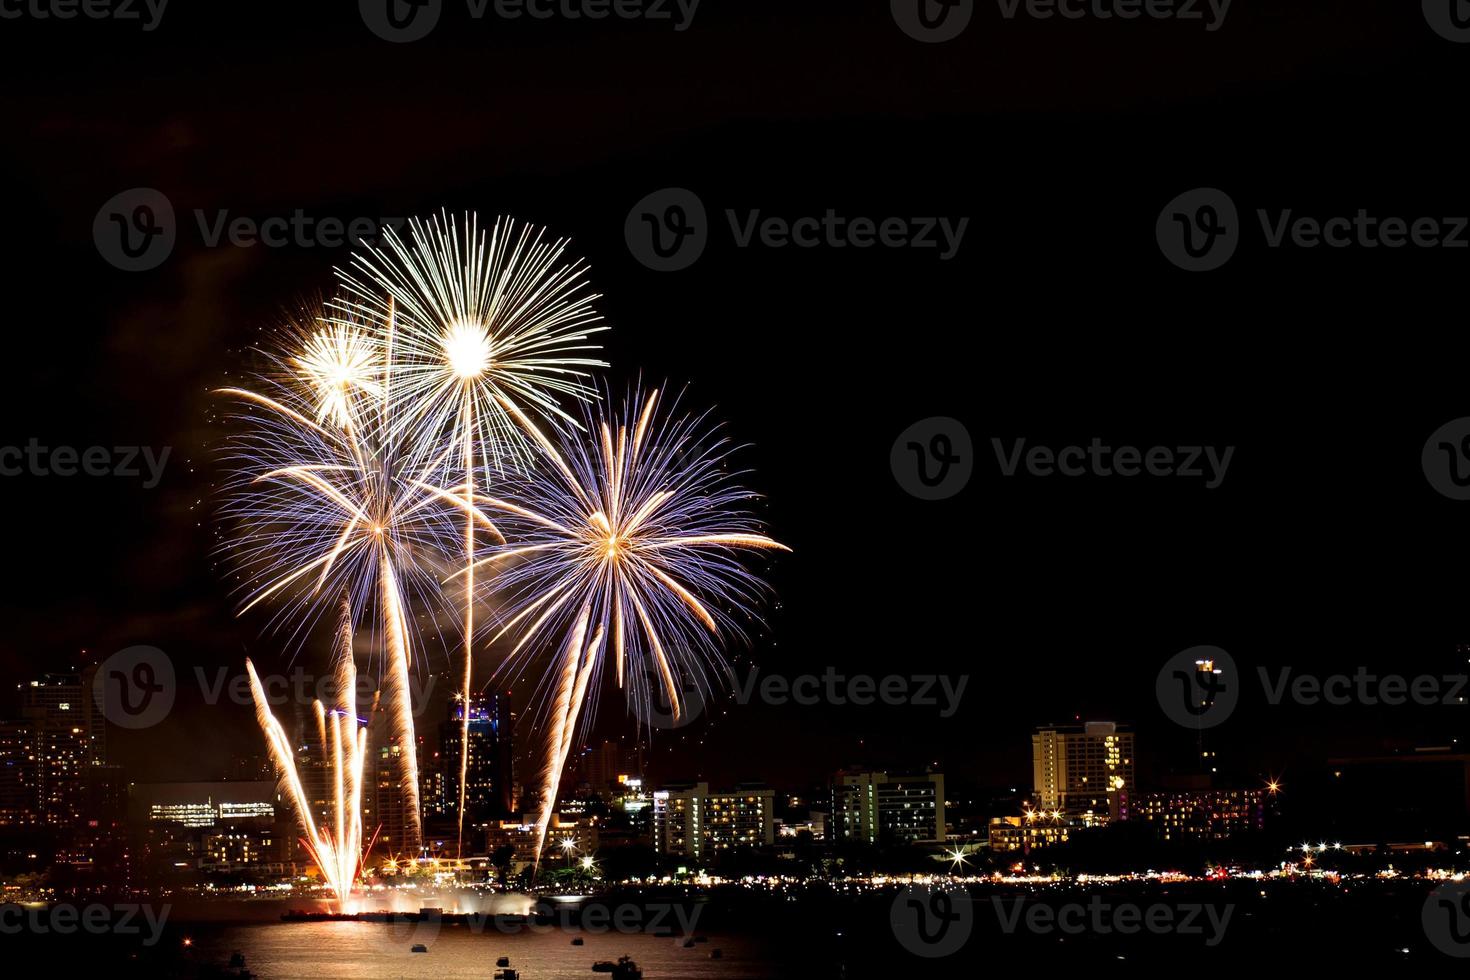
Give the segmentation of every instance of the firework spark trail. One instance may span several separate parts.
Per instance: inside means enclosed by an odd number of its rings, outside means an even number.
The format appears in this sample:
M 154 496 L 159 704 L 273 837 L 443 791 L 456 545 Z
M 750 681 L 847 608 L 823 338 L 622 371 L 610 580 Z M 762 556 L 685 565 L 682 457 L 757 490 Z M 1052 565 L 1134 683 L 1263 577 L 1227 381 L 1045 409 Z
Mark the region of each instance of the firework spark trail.
M 655 682 L 676 721 L 682 716 L 680 680 L 691 677 L 701 688 L 709 688 L 708 670 L 725 666 L 718 637 L 744 631 L 731 612 L 751 615 L 764 586 L 735 556 L 742 550 L 790 550 L 764 534 L 743 503 L 753 495 L 736 485 L 724 470 L 730 447 L 703 431 L 705 417 L 657 418 L 658 391 L 643 397 L 630 398 L 617 425 L 587 417 L 590 440 L 563 426 L 555 442 L 524 417 L 517 417 L 545 457 L 542 471 L 513 484 L 502 497 L 476 497 L 479 506 L 500 514 L 512 545 L 495 550 L 469 567 L 495 566 L 494 586 L 513 610 L 496 635 L 519 634 L 505 667 L 521 664 L 542 644 L 564 636 L 549 709 L 549 734 L 536 853 L 538 863 L 566 759 L 602 661 L 604 637 L 610 635 L 617 677 L 639 717 L 650 719 Z M 646 677 L 628 669 L 629 660 L 642 664 Z
M 442 213 L 427 224 L 412 220 L 407 241 L 390 229 L 383 246 L 352 257 L 351 270 L 337 270 L 347 294 L 336 305 L 348 326 L 361 319 L 380 319 L 392 325 L 390 345 L 399 397 L 411 408 L 394 425 L 406 431 L 410 445 L 438 446 L 443 432 L 450 432 L 448 454 L 457 453 L 464 511 L 464 586 L 460 753 L 457 817 L 459 850 L 462 855 L 469 757 L 470 705 L 474 667 L 476 522 L 473 513 L 477 490 L 510 467 L 519 468 L 529 457 L 522 404 L 539 416 L 569 418 L 555 399 L 558 394 L 586 400 L 596 393 L 587 383 L 590 369 L 607 363 L 581 354 L 596 349 L 589 336 L 605 329 L 591 305 L 598 297 L 587 292 L 582 260 L 563 261 L 566 240 L 544 241 L 542 230 L 497 218 L 487 239 L 472 214 L 465 217 L 462 235 L 456 220 Z M 417 461 L 424 472 L 438 470 L 438 462 L 421 453 Z
M 353 653 L 350 603 L 344 598 L 340 611 L 341 623 L 334 645 L 335 706 L 328 711 L 319 699 L 312 704 L 323 740 L 320 744 L 324 764 L 330 769 L 333 829 L 320 828 L 312 812 L 311 801 L 302 784 L 292 742 L 272 712 L 264 688 L 251 660 L 245 660 L 258 721 L 263 731 L 284 792 L 296 812 L 303 834 L 303 842 L 341 906 L 345 905 L 360 874 L 365 849 L 361 805 L 368 734 L 366 726 L 359 728 L 356 713 L 356 672 Z
M 412 446 L 396 436 L 410 407 L 395 399 L 390 385 L 392 305 L 386 323 L 376 326 L 342 320 L 299 328 L 289 350 L 307 354 L 274 356 L 275 371 L 260 376 L 260 390 L 221 389 L 239 404 L 243 431 L 231 438 L 226 460 L 233 472 L 222 514 L 238 528 L 225 544 L 226 555 L 242 571 L 243 613 L 265 600 L 284 600 L 272 623 L 296 621 L 295 636 L 305 637 L 315 619 L 323 592 L 346 592 L 359 619 L 371 611 L 383 643 L 392 738 L 397 745 L 406 819 L 405 839 L 392 842 L 402 850 L 416 850 L 421 836 L 416 743 L 408 677 L 415 651 L 413 618 L 408 611 L 412 595 L 435 616 L 454 608 L 439 583 L 459 548 L 461 520 L 498 539 L 493 523 L 465 497 L 427 482 L 420 468 L 446 456 L 422 435 Z

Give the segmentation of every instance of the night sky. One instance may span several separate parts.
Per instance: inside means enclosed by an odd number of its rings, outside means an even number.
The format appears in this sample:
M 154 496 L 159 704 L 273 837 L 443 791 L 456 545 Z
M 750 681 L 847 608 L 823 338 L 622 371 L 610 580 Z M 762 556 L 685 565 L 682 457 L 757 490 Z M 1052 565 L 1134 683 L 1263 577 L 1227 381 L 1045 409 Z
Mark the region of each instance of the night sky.
M 751 654 L 764 672 L 971 675 L 959 712 L 945 720 L 932 707 L 740 706 L 656 742 L 660 773 L 800 786 L 852 761 L 909 769 L 931 762 L 982 785 L 1030 780 L 1028 731 L 1039 722 L 1103 717 L 1137 724 L 1142 755 L 1181 742 L 1153 698 L 1163 660 L 1193 644 L 1219 644 L 1246 670 L 1462 672 L 1470 505 L 1438 495 L 1420 470 L 1420 448 L 1440 424 L 1470 414 L 1470 361 L 1462 327 L 1467 250 L 1267 248 L 1254 211 L 1448 217 L 1470 213 L 1460 146 L 1469 49 L 1433 35 L 1416 4 L 1344 0 L 1235 4 L 1219 32 L 1177 22 L 1005 21 L 986 3 L 961 39 L 925 46 L 902 34 L 882 2 L 704 2 L 686 32 L 664 24 L 470 21 L 455 3 L 430 39 L 392 46 L 368 33 L 354 5 L 173 1 L 156 31 L 118 22 L 3 21 L 5 352 L 0 444 L 172 447 L 160 485 L 120 477 L 0 478 L 8 518 L 0 668 L 16 680 L 141 643 L 166 650 L 185 681 L 168 722 L 110 746 L 136 779 L 212 778 L 232 755 L 261 749 L 248 709 L 203 705 L 192 670 L 284 661 L 261 616 L 238 619 L 211 553 L 212 387 L 233 380 L 245 348 L 301 299 L 328 287 L 348 248 L 208 246 L 194 216 L 381 218 L 470 209 L 543 223 L 590 260 L 614 391 L 639 378 L 687 386 L 691 404 L 714 407 L 740 442 L 772 534 L 796 550 L 768 564 L 779 603 Z M 1270 708 L 1256 683 L 1220 736 L 1246 770 L 1280 772 L 1339 751 L 1449 741 L 1467 709 Z M 1001 477 L 990 440 L 1083 446 L 1095 436 L 1113 445 L 1237 447 L 1225 480 Z M 737 247 L 724 213 L 820 217 L 830 208 L 843 216 L 970 219 L 954 259 L 931 250 Z M 1226 189 L 1249 227 L 1238 254 L 1220 271 L 1186 274 L 1159 254 L 1154 219 L 1174 195 L 1201 185 Z M 889 448 L 907 425 L 935 415 L 961 419 L 975 443 L 974 478 L 957 497 L 928 503 L 904 493 L 890 472 Z M 652 272 L 628 252 L 623 221 L 640 197 L 671 185 L 695 190 L 710 212 L 710 246 L 688 270 Z M 98 255 L 91 223 L 107 199 L 134 186 L 162 190 L 178 215 L 178 244 L 158 269 L 120 272 Z M 634 723 L 607 699 L 598 732 L 631 737 Z

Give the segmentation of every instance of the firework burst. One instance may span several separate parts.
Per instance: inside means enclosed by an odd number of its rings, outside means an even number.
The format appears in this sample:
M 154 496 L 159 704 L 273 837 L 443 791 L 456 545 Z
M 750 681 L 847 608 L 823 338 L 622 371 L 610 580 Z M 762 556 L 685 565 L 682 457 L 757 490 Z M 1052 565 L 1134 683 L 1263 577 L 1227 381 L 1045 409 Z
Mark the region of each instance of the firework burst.
M 427 608 L 434 618 L 453 609 L 438 584 L 455 562 L 465 516 L 493 538 L 499 538 L 493 523 L 470 503 L 431 482 L 434 456 L 421 442 L 410 445 L 396 437 L 403 408 L 392 393 L 391 315 L 387 325 L 312 317 L 288 330 L 287 354 L 264 352 L 268 366 L 253 389 L 227 388 L 218 392 L 231 399 L 235 430 L 227 442 L 223 460 L 230 471 L 220 515 L 236 532 L 225 541 L 225 558 L 238 570 L 243 613 L 269 600 L 278 605 L 270 625 L 290 629 L 295 640 L 303 640 L 320 615 L 322 595 L 346 594 L 355 620 L 373 622 L 381 643 L 393 740 L 398 748 L 407 821 L 406 840 L 393 843 L 416 849 L 419 835 L 417 751 L 408 677 L 417 639 L 411 608 Z
M 519 481 L 503 496 L 478 495 L 475 502 L 502 522 L 512 543 L 495 549 L 471 568 L 495 568 L 494 588 L 513 611 L 498 632 L 518 636 L 506 662 L 511 669 L 546 644 L 560 651 L 548 678 L 549 745 L 542 779 L 543 807 L 538 826 L 537 859 L 573 736 L 607 654 L 611 656 L 617 681 L 640 717 L 649 718 L 656 691 L 661 691 L 676 721 L 682 715 L 681 683 L 687 679 L 708 691 L 712 671 L 724 668 L 721 638 L 741 634 L 765 587 L 738 557 L 745 550 L 790 550 L 764 534 L 746 504 L 754 496 L 724 470 L 732 447 L 706 432 L 706 416 L 659 414 L 657 392 L 630 398 L 617 420 L 587 418 L 589 438 L 563 425 L 555 442 L 523 418 L 518 421 L 537 442 L 545 463 L 533 478 Z
M 466 216 L 462 232 L 454 220 L 442 214 L 427 224 L 411 221 L 408 242 L 390 230 L 384 246 L 353 257 L 351 270 L 338 271 L 347 295 L 337 305 L 349 323 L 360 318 L 391 321 L 396 395 L 409 407 L 399 421 L 411 443 L 437 449 L 444 432 L 449 434 L 448 452 L 429 465 L 456 475 L 454 491 L 464 501 L 463 556 L 462 745 L 467 745 L 475 628 L 475 579 L 473 565 L 481 530 L 473 515 L 475 492 L 528 461 L 530 444 L 520 421 L 524 414 L 570 420 L 557 401 L 559 395 L 583 400 L 595 394 L 588 384 L 589 370 L 607 363 L 584 355 L 597 348 L 588 339 L 603 328 L 584 280 L 586 266 L 579 260 L 564 261 L 566 240 L 546 241 L 543 231 L 508 219 L 497 220 L 486 238 L 473 216 Z M 468 753 L 461 752 L 457 812 L 461 853 L 466 798 Z

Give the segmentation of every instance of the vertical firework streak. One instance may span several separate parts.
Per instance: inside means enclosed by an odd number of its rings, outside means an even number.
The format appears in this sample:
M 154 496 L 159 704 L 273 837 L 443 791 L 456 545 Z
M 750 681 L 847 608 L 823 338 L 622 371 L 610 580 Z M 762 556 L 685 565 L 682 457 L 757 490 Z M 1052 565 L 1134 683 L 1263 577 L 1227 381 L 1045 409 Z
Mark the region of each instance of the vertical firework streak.
M 455 220 L 442 214 L 429 222 L 411 221 L 407 242 L 390 229 L 382 246 L 353 257 L 351 270 L 338 272 L 347 294 L 337 304 L 350 318 L 384 318 L 397 335 L 389 345 L 400 395 L 411 407 L 400 423 L 413 436 L 429 432 L 428 445 L 437 445 L 442 432 L 450 433 L 450 456 L 457 452 L 464 520 L 464 588 L 460 752 L 458 780 L 458 844 L 462 855 L 469 757 L 470 704 L 474 666 L 476 521 L 473 512 L 477 490 L 508 469 L 518 469 L 529 457 L 529 442 L 521 427 L 522 405 L 539 416 L 567 418 L 554 396 L 591 397 L 588 369 L 607 365 L 579 353 L 595 349 L 588 337 L 604 328 L 590 304 L 599 297 L 586 292 L 582 260 L 562 261 L 566 240 L 545 241 L 541 230 L 498 218 L 486 238 L 474 216 L 466 215 L 462 235 Z
M 298 771 L 293 744 L 271 710 L 262 684 L 251 660 L 245 660 L 257 718 L 267 740 L 283 791 L 294 807 L 303 833 L 303 842 L 341 906 L 345 904 L 359 876 L 365 851 L 361 806 L 368 739 L 367 726 L 358 727 L 356 692 L 357 678 L 354 660 L 350 604 L 344 597 L 334 656 L 335 706 L 328 711 L 319 699 L 314 702 L 323 764 L 330 770 L 332 830 L 319 827 Z
M 383 323 L 316 319 L 289 348 L 303 354 L 273 358 L 282 367 L 261 377 L 262 391 L 223 388 L 221 393 L 240 402 L 244 431 L 229 442 L 228 460 L 236 473 L 222 514 L 236 522 L 239 532 L 226 542 L 229 555 L 246 576 L 242 584 L 249 597 L 241 613 L 269 599 L 287 598 L 275 621 L 298 618 L 298 636 L 310 626 L 323 591 L 346 592 L 358 617 L 373 609 L 383 646 L 391 737 L 397 748 L 404 821 L 403 837 L 392 842 L 400 850 L 417 851 L 421 837 L 417 751 L 409 676 L 415 634 L 408 596 L 415 593 L 435 616 L 453 609 L 439 584 L 446 566 L 455 564 L 462 520 L 501 541 L 493 524 L 469 500 L 426 479 L 448 453 L 402 423 L 405 414 L 417 409 L 399 396 L 393 382 L 393 307 L 389 302 Z
M 547 673 L 549 732 L 536 857 L 538 861 L 572 741 L 593 704 L 606 648 L 634 711 L 647 719 L 655 688 L 681 719 L 680 681 L 708 686 L 707 670 L 725 666 L 717 638 L 743 631 L 734 615 L 750 613 L 764 587 L 735 557 L 742 551 L 786 548 L 765 535 L 742 503 L 751 496 L 723 473 L 724 441 L 707 444 L 698 419 L 656 420 L 657 393 L 630 400 L 618 425 L 592 419 L 587 369 L 605 363 L 577 355 L 599 327 L 578 261 L 560 265 L 564 244 L 508 220 L 495 222 L 488 244 L 471 216 L 461 237 L 452 218 L 410 223 L 411 243 L 389 231 L 384 247 L 354 257 L 351 272 L 338 271 L 344 291 L 277 361 L 286 378 L 264 378 L 265 392 L 231 388 L 254 432 L 229 452 L 236 477 L 225 512 L 242 531 L 226 544 L 244 573 L 245 610 L 270 598 L 286 600 L 275 621 L 299 614 L 298 637 L 310 623 L 318 594 L 337 589 L 348 595 L 354 619 L 375 609 L 385 656 L 392 738 L 398 744 L 410 839 L 393 843 L 415 848 L 421 831 L 409 669 L 417 635 L 409 597 L 425 602 L 432 622 L 456 605 L 442 585 L 462 574 L 462 704 L 458 815 L 462 851 L 479 566 L 504 560 L 489 580 L 507 611 L 497 638 L 517 629 L 521 637 L 496 672 L 512 670 L 534 651 L 556 643 L 555 667 Z M 320 738 L 347 747 L 340 716 L 317 708 Z M 484 511 L 500 511 L 521 533 L 513 547 Z M 558 395 L 583 401 L 581 421 L 561 410 Z M 335 839 L 350 835 L 351 820 L 344 812 Z M 552 426 L 558 441 L 549 440 L 533 419 Z M 500 546 L 486 559 L 477 550 L 488 541 Z M 280 725 L 261 721 L 274 744 Z M 343 776 L 341 799 L 351 798 L 351 780 Z
M 763 586 L 735 557 L 740 550 L 790 550 L 764 534 L 742 503 L 752 495 L 734 484 L 722 468 L 730 452 L 723 440 L 712 442 L 702 428 L 705 416 L 657 419 L 658 391 L 629 400 L 617 425 L 588 417 L 587 429 L 597 434 L 591 442 L 564 426 L 559 446 L 513 408 L 509 411 L 536 442 L 542 457 L 542 470 L 501 497 L 476 497 L 481 507 L 502 513 L 513 543 L 470 565 L 497 564 L 496 589 L 514 610 L 497 635 L 520 633 L 507 663 L 511 665 L 540 642 L 563 636 L 549 702 L 547 760 L 542 772 L 542 808 L 537 825 L 536 859 L 538 863 L 564 768 L 610 633 L 617 678 L 640 717 L 652 719 L 653 682 L 627 670 L 632 658 L 645 665 L 668 701 L 674 721 L 681 719 L 680 680 L 686 677 L 707 688 L 707 667 L 724 665 L 718 639 L 721 633 L 740 633 L 741 627 L 723 607 L 749 614 Z

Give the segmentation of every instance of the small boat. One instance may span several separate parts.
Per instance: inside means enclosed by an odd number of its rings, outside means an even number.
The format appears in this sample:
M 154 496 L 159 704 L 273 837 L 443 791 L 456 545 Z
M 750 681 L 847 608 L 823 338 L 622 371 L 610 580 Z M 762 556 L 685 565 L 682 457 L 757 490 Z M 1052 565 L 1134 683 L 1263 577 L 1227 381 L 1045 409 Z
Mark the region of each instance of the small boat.
M 576 937 L 571 940 L 571 946 L 584 946 L 584 939 L 581 937 Z
M 613 980 L 642 980 L 642 971 L 632 959 L 626 955 L 619 958 L 616 963 L 609 961 L 599 961 L 594 963 L 592 967 L 593 972 L 609 973 Z
M 411 950 L 412 953 L 427 953 L 428 949 L 426 945 L 421 943 L 412 945 Z
M 494 974 L 494 980 L 519 980 L 519 974 L 517 970 L 508 968 L 507 969 L 499 970 Z
M 508 956 L 502 956 L 496 959 L 496 967 L 507 967 L 511 964 Z

